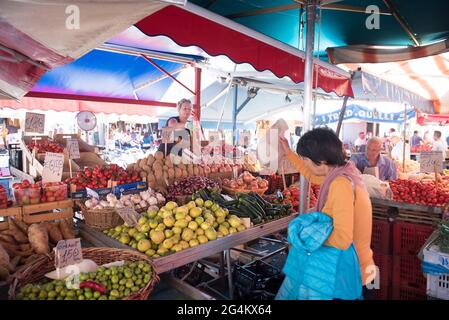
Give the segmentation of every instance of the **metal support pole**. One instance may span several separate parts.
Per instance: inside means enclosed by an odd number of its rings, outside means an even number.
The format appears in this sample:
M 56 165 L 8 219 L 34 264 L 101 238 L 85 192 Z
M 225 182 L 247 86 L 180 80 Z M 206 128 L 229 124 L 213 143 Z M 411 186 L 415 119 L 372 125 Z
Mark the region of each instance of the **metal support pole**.
M 233 300 L 234 298 L 234 291 L 232 275 L 231 258 L 231 252 L 228 248 L 228 250 L 226 250 L 226 255 L 227 261 L 226 259 L 227 265 L 228 278 L 228 282 L 229 296 L 230 300 Z
M 404 104 L 404 125 L 403 142 L 403 172 L 405 172 L 405 166 L 406 158 L 405 160 L 406 148 L 406 138 L 407 120 L 407 104 Z
M 344 120 L 344 117 L 347 105 L 347 102 L 349 98 L 350 97 L 346 96 L 344 98 L 342 107 L 340 113 L 337 127 L 336 132 L 337 136 L 341 135 L 340 134 L 341 129 L 343 120 Z
M 311 123 L 310 118 L 312 108 L 313 74 L 314 43 L 315 31 L 315 25 L 317 9 L 317 0 L 308 0 L 306 9 L 307 15 L 306 45 L 305 56 L 304 90 L 303 127 L 303 132 L 305 133 L 310 130 Z M 308 208 L 308 200 L 309 184 L 303 175 L 301 175 L 300 186 L 300 213 L 305 213 Z
M 238 106 L 237 107 L 238 99 L 238 86 L 236 83 L 234 86 L 234 96 L 233 111 L 232 116 L 233 134 L 233 139 L 232 137 L 233 146 L 237 145 L 236 144 L 237 128 L 236 129 L 237 124 L 237 120 Z

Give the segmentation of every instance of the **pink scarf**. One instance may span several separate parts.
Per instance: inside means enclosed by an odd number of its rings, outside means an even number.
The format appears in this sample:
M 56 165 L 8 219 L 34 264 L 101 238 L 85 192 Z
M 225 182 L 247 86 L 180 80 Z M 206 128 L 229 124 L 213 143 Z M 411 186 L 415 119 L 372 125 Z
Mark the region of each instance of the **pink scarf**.
M 358 186 L 366 190 L 366 188 L 361 178 L 361 174 L 352 161 L 348 161 L 344 166 L 337 167 L 333 169 L 327 174 L 323 183 L 320 187 L 320 190 L 317 205 L 317 211 L 321 212 L 324 207 L 327 200 L 330 187 L 331 184 L 337 177 L 342 176 L 347 177 L 356 187 Z

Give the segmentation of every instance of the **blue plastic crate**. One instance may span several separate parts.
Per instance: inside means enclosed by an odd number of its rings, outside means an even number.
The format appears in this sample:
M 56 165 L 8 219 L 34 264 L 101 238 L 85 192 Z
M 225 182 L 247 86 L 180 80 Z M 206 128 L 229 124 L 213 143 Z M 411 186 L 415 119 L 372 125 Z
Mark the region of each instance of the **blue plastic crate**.
M 147 185 L 146 182 L 134 182 L 132 183 L 115 186 L 113 189 L 113 191 L 116 196 L 120 196 L 122 194 L 138 192 L 143 191 L 147 189 Z
M 10 198 L 13 196 L 12 188 L 12 185 L 13 177 L 0 177 L 0 185 L 3 185 L 7 191 L 7 195 L 9 199 Z

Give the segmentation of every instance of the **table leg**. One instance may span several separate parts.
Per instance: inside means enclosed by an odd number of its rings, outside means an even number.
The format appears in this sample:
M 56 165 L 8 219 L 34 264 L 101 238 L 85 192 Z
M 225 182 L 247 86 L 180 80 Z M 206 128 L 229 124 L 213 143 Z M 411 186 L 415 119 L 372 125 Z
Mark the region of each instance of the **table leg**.
M 231 260 L 231 253 L 229 249 L 225 251 L 226 252 L 228 276 L 228 282 L 229 296 L 230 300 L 233 300 L 234 298 L 234 291 L 232 275 Z

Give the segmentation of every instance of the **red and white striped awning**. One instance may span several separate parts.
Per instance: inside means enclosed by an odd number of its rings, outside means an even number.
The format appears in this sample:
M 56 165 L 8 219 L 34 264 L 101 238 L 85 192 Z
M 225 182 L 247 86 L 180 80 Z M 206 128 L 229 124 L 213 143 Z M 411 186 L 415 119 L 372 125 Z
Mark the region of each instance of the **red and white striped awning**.
M 4 92 L 11 97 L 18 98 L 22 97 L 42 75 L 44 71 L 70 62 L 88 52 L 134 24 L 144 33 L 151 36 L 162 35 L 169 37 L 181 46 L 196 45 L 211 55 L 226 55 L 236 63 L 249 63 L 258 71 L 269 70 L 281 78 L 286 76 L 298 83 L 304 81 L 305 54 L 298 50 L 190 3 L 185 6 L 168 5 L 162 1 L 138 0 L 119 0 L 106 4 L 98 0 L 47 0 L 23 1 L 6 0 L 0 2 L 0 44 L 4 51 L 0 50 L 0 93 Z M 316 86 L 327 92 L 333 92 L 340 96 L 353 96 L 349 74 L 339 68 L 322 61 L 315 60 L 315 73 L 318 77 Z M 69 8 L 79 8 L 80 29 L 71 29 L 67 27 L 67 20 L 71 18 Z

